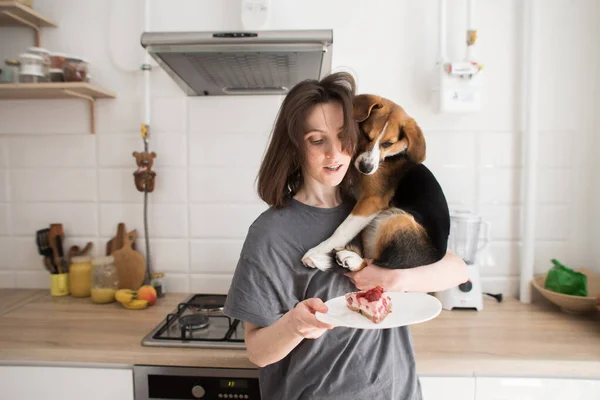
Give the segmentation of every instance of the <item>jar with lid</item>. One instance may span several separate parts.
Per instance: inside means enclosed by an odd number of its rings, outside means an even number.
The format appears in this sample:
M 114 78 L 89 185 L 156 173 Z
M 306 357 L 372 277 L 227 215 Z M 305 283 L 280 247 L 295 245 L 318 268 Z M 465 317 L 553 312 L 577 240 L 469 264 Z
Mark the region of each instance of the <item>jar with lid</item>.
M 2 70 L 1 81 L 4 83 L 19 83 L 20 66 L 21 64 L 19 60 L 13 59 L 6 59 L 5 62 L 5 66 Z
M 64 74 L 65 81 L 69 82 L 73 81 L 80 82 L 87 82 L 88 64 L 86 59 L 74 56 L 67 56 L 65 61 Z
M 91 283 L 92 259 L 88 256 L 73 256 L 69 268 L 69 276 L 71 292 L 71 296 L 76 297 L 89 297 L 91 294 Z
M 50 69 L 59 69 L 64 70 L 66 63 L 67 54 L 56 52 L 52 52 L 54 53 L 50 53 L 50 58 L 51 62 Z
M 42 58 L 43 62 L 43 72 L 46 77 L 49 75 L 49 71 L 51 67 L 51 61 L 50 52 L 47 50 L 43 48 L 37 47 L 30 47 L 27 52 L 27 53 L 39 56 Z
M 151 283 L 150 281 L 151 286 L 153 286 L 156 291 L 157 295 L 159 298 L 164 296 L 166 292 L 165 287 L 164 277 L 165 273 L 159 272 L 161 273 L 152 273 L 151 276 Z
M 115 301 L 115 294 L 118 289 L 118 278 L 116 266 L 114 264 L 114 256 L 105 256 L 92 259 L 91 290 L 91 300 L 95 303 L 103 304 Z
M 25 53 L 20 55 L 20 60 L 21 64 L 20 69 L 20 74 L 19 81 L 22 83 L 29 83 L 46 82 L 46 76 L 44 72 L 44 61 L 42 57 L 34 54 Z

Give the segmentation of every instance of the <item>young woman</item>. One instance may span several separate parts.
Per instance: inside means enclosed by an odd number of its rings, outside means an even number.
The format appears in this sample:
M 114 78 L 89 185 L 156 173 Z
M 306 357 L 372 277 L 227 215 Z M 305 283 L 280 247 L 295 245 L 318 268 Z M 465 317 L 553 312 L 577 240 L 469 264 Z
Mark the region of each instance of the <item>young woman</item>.
M 421 399 L 421 388 L 416 374 L 414 353 L 408 327 L 379 330 L 362 330 L 331 326 L 316 319 L 315 311 L 328 312 L 324 301 L 354 291 L 380 285 L 388 291 L 436 291 L 454 286 L 466 280 L 466 266 L 461 259 L 450 252 L 438 263 L 407 270 L 390 270 L 371 265 L 354 274 L 337 267 L 325 272 L 305 267 L 300 261 L 304 253 L 331 235 L 352 210 L 355 201 L 346 196 L 352 157 L 358 138 L 358 129 L 352 118 L 352 99 L 355 93 L 355 83 L 350 75 L 338 72 L 319 81 L 304 81 L 295 86 L 284 99 L 258 176 L 258 191 L 261 198 L 271 207 L 256 219 L 249 229 L 232 282 L 225 307 L 225 314 L 245 322 L 245 339 L 249 359 L 259 367 L 261 394 L 267 400 L 316 399 L 396 399 L 408 400 Z

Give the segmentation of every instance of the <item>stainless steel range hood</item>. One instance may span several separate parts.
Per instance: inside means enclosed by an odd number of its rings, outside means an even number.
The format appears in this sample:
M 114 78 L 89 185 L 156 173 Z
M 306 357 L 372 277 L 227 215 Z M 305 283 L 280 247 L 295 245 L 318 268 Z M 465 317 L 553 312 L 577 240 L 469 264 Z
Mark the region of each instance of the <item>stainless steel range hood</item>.
M 296 83 L 306 79 L 319 79 L 330 72 L 333 37 L 333 30 L 285 30 L 287 31 L 195 32 L 146 32 L 142 34 L 141 44 L 158 63 L 189 96 L 224 95 L 286 94 Z

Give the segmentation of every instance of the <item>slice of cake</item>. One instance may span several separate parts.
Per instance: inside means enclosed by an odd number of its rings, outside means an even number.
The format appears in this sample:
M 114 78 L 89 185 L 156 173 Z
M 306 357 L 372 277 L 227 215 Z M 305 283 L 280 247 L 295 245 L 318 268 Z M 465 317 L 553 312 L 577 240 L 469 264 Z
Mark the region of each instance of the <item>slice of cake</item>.
M 367 291 L 353 292 L 345 295 L 347 307 L 351 310 L 359 313 L 363 315 L 373 322 L 378 323 L 382 322 L 392 310 L 392 305 L 391 298 L 385 293 L 383 288 L 378 286 Z

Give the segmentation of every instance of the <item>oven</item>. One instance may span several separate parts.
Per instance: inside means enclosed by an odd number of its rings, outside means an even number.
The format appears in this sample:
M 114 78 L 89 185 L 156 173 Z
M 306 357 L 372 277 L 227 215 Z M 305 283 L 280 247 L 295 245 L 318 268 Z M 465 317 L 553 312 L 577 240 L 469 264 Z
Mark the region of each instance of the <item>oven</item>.
M 212 368 L 186 367 L 171 367 L 135 365 L 133 369 L 134 375 L 134 400 L 177 399 L 203 399 L 207 400 L 240 399 L 257 400 L 261 399 L 259 387 L 258 371 L 254 369 Z
M 135 400 L 174 399 L 204 399 L 208 400 L 237 399 L 260 400 L 258 369 L 186 367 L 134 365 L 134 380 Z M 142 346 L 206 348 L 231 349 L 245 349 L 243 322 L 226 316 L 223 312 L 226 296 L 219 294 L 192 294 L 182 302 L 142 339 Z

